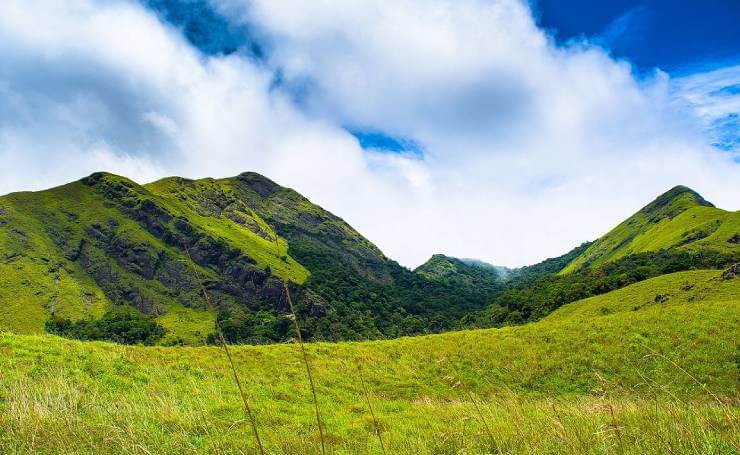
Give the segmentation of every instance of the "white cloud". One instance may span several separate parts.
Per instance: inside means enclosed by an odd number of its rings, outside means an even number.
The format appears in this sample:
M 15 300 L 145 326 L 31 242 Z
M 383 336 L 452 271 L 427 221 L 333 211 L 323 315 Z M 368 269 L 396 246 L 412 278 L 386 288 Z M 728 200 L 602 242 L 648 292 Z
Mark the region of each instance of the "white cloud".
M 738 163 L 707 145 L 704 125 L 687 113 L 687 104 L 677 105 L 672 79 L 659 72 L 651 81 L 636 81 L 626 63 L 613 61 L 601 50 L 584 44 L 559 49 L 535 25 L 526 4 L 513 0 L 280 1 L 252 1 L 245 10 L 240 2 L 218 1 L 220 9 L 249 22 L 266 41 L 267 61 L 259 64 L 239 56 L 205 57 L 192 48 L 175 29 L 165 26 L 141 6 L 122 0 L 6 0 L 0 6 L 0 192 L 41 188 L 105 169 L 145 181 L 172 173 L 192 177 L 233 175 L 245 170 L 255 170 L 298 190 L 356 226 L 391 257 L 414 266 L 436 252 L 484 259 L 498 264 L 519 265 L 560 254 L 581 241 L 594 238 L 659 193 L 678 183 L 690 185 L 720 205 L 736 209 L 740 204 Z M 411 138 L 423 147 L 424 157 L 365 152 L 343 126 L 368 127 Z M 285 84 L 275 90 L 275 71 L 280 70 Z M 292 101 L 297 89 L 303 90 L 300 107 Z
M 702 126 L 710 139 L 714 141 L 728 152 L 740 159 L 740 64 L 716 70 L 687 76 L 676 80 L 672 87 L 673 95 L 673 101 L 677 108 L 686 110 L 693 113 L 698 124 Z

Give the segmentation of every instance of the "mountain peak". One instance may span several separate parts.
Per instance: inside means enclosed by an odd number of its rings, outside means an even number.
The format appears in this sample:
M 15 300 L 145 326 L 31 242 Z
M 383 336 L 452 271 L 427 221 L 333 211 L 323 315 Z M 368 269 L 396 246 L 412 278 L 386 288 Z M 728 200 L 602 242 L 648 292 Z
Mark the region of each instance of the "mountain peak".
M 673 208 L 681 210 L 694 206 L 701 206 L 714 207 L 714 205 L 706 200 L 697 192 L 686 186 L 681 185 L 677 185 L 659 196 L 640 211 L 644 213 L 655 214 L 665 208 L 673 206 Z
M 415 273 L 425 276 L 432 279 L 443 280 L 457 274 L 470 275 L 470 274 L 486 276 L 487 280 L 491 278 L 495 280 L 506 279 L 513 270 L 506 267 L 498 266 L 477 259 L 452 257 L 442 254 L 433 254 L 430 259 L 415 269 Z
M 268 197 L 279 191 L 282 187 L 268 178 L 260 174 L 253 172 L 243 172 L 236 177 L 237 180 L 243 183 L 262 197 Z
M 118 198 L 128 191 L 132 191 L 138 193 L 144 191 L 143 187 L 126 177 L 107 172 L 95 172 L 79 180 L 79 182 L 87 186 L 102 189 L 109 196 L 116 194 Z
M 482 266 L 483 262 L 456 258 L 442 254 L 434 254 L 429 260 L 415 269 L 414 273 L 431 281 L 439 283 L 449 287 L 461 287 L 472 290 L 480 301 L 490 302 L 496 294 L 503 290 L 505 277 L 509 269 L 498 268 L 489 264 Z
M 686 195 L 695 201 L 698 205 L 714 207 L 712 203 L 704 199 L 699 193 L 692 189 L 686 186 L 682 185 L 677 185 L 675 186 L 658 197 L 658 199 L 663 198 L 670 198 L 674 199 Z
M 736 216 L 717 208 L 695 191 L 679 184 L 661 195 L 596 241 L 560 272 L 566 273 L 582 268 L 593 267 L 635 253 L 655 251 L 672 248 L 695 249 L 699 248 L 723 251 L 735 248 L 733 240 L 738 228 Z

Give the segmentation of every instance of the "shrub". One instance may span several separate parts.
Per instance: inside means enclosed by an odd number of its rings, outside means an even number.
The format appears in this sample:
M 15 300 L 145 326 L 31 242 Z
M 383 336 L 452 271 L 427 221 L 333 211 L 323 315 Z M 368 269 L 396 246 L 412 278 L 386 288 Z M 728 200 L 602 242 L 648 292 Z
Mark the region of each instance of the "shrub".
M 46 322 L 46 330 L 51 333 L 70 338 L 85 340 L 103 340 L 126 344 L 135 344 L 140 343 L 150 345 L 161 339 L 165 334 L 165 329 L 154 321 L 152 317 L 145 315 L 132 307 L 117 307 L 105 313 L 101 319 L 95 320 L 82 320 L 74 322 L 66 318 L 53 318 Z

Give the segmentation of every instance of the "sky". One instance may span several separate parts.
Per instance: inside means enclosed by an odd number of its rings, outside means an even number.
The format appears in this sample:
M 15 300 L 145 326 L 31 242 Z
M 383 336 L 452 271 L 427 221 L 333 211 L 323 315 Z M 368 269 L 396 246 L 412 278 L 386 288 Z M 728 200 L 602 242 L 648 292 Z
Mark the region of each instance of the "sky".
M 740 34 L 740 6 L 735 0 L 680 1 L 426 0 L 3 0 L 0 4 L 0 193 L 43 189 L 104 170 L 144 183 L 172 174 L 193 178 L 230 176 L 253 170 L 297 191 L 341 217 L 402 264 L 414 268 L 435 253 L 477 258 L 497 265 L 521 266 L 565 253 L 582 242 L 596 238 L 666 190 L 682 183 L 724 209 L 740 209 Z

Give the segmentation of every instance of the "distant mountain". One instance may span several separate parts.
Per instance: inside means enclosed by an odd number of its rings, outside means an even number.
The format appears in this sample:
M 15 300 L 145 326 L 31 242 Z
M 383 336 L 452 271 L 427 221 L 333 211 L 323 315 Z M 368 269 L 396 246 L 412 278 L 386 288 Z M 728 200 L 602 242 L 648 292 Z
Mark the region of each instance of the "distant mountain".
M 482 261 L 478 259 L 470 258 L 460 258 L 461 261 L 466 264 L 473 267 L 485 269 L 491 269 L 495 270 L 500 278 L 506 280 L 509 276 L 515 269 L 503 266 L 499 266 L 495 265 Z
M 505 282 L 508 269 L 491 265 L 482 261 L 467 259 L 460 259 L 439 254 L 434 254 L 427 262 L 416 268 L 413 272 L 430 280 L 439 282 L 451 287 L 463 289 L 475 294 L 479 300 L 489 303 L 493 301 L 493 298 L 505 289 Z
M 297 193 L 255 173 L 244 173 L 234 178 L 191 180 L 173 176 L 144 186 L 113 174 L 97 173 L 79 181 L 45 191 L 14 193 L 0 198 L 0 328 L 29 334 L 42 332 L 48 320 L 59 321 L 56 330 L 75 330 L 74 321 L 96 320 L 110 313 L 105 321 L 132 320 L 133 314 L 110 312 L 119 307 L 132 307 L 168 330 L 162 342 L 195 344 L 204 342 L 213 331 L 216 316 L 230 341 L 259 343 L 286 340 L 293 336 L 281 280 L 289 280 L 307 339 L 363 339 L 442 331 L 457 327 L 458 318 L 487 304 L 479 293 L 420 276 L 387 259 L 379 249 L 342 220 Z M 187 255 L 191 255 L 217 311 L 207 311 Z
M 567 273 L 582 269 L 592 268 L 637 253 L 653 252 L 666 249 L 677 249 L 687 251 L 699 251 L 708 250 L 732 253 L 740 253 L 740 211 L 730 212 L 717 208 L 694 191 L 684 186 L 676 186 L 659 197 L 597 240 L 562 269 L 561 273 Z
M 583 252 L 591 246 L 592 242 L 585 242 L 560 256 L 546 259 L 536 264 L 531 265 L 509 270 L 507 277 L 510 285 L 520 285 L 531 281 L 544 275 L 558 273 L 576 258 L 580 256 Z
M 433 255 L 428 261 L 417 268 L 415 272 L 433 280 L 445 282 L 454 282 L 468 286 L 480 285 L 484 283 L 496 284 L 495 288 L 499 289 L 502 282 L 510 286 L 513 280 L 518 284 L 548 274 L 558 272 L 580 255 L 590 246 L 592 242 L 586 242 L 563 255 L 553 258 L 549 258 L 537 264 L 515 268 L 494 265 L 477 259 L 467 258 L 456 258 L 438 254 Z

